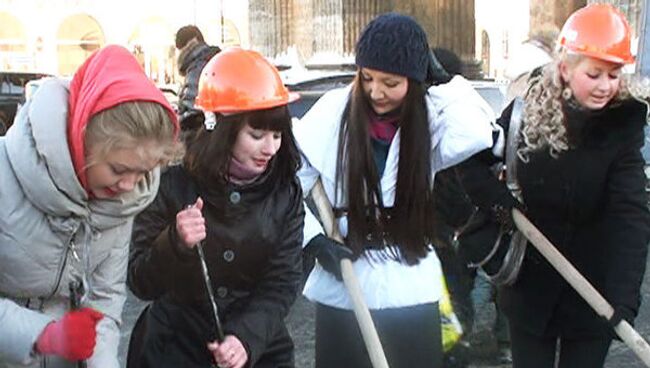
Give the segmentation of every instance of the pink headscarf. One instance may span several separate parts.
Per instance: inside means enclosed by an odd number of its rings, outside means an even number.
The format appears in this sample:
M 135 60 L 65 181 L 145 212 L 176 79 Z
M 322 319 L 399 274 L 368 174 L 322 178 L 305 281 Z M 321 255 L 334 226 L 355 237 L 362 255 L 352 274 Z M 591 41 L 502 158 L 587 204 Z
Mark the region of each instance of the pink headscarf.
M 103 48 L 92 54 L 81 66 L 76 72 L 70 84 L 69 106 L 67 126 L 67 133 L 68 143 L 75 171 L 83 187 L 87 190 L 87 181 L 84 168 L 86 163 L 84 150 L 85 128 L 92 116 L 100 112 L 125 102 L 136 101 L 146 101 L 159 103 L 167 109 L 174 125 L 175 133 L 177 137 L 180 128 L 176 115 L 160 90 L 149 80 L 136 60 L 128 50 L 120 46 L 112 45 Z

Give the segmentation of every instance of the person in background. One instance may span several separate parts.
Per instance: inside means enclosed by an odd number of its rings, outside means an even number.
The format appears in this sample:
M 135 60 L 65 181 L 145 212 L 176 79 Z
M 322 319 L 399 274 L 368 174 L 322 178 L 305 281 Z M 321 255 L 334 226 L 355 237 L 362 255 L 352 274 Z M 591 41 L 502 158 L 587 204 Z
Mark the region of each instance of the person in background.
M 448 295 L 453 307 L 453 313 L 457 316 L 462 328 L 462 335 L 454 336 L 453 324 L 445 328 L 445 316 L 441 314 L 443 339 L 444 367 L 449 368 L 456 368 L 465 367 L 469 361 L 467 348 L 469 344 L 467 338 L 472 330 L 474 311 L 470 297 L 473 275 L 458 255 L 455 239 L 455 233 L 469 218 L 474 208 L 457 179 L 453 168 L 447 168 L 436 173 L 434 181 L 434 196 L 436 223 L 436 252 L 440 262 L 448 291 Z M 433 54 L 443 68 L 450 76 L 461 75 L 462 64 L 461 60 L 456 53 L 449 49 L 440 47 L 432 48 Z M 450 336 L 458 338 L 450 348 L 445 343 L 445 339 L 449 340 Z M 441 307 L 441 313 L 444 309 L 445 297 L 439 303 Z
M 0 334 L 0 367 L 76 367 L 75 361 L 87 359 L 88 368 L 118 368 L 119 325 L 126 294 L 125 280 L 131 228 L 134 216 L 154 199 L 159 183 L 159 166 L 175 158 L 183 147 L 178 140 L 179 128 L 174 112 L 162 94 L 149 80 L 133 56 L 124 47 L 107 46 L 92 54 L 77 71 L 70 82 L 55 78 L 45 81 L 20 111 L 12 127 L 0 142 Z
M 463 252 L 459 250 L 465 246 L 459 241 L 464 238 L 458 234 L 465 228 L 471 226 L 470 222 L 474 219 L 475 207 L 470 198 L 465 192 L 454 167 L 437 172 L 434 185 L 434 190 L 439 228 L 438 232 L 441 243 L 447 245 L 437 250 L 452 298 L 454 309 L 463 326 L 463 336 L 461 342 L 446 355 L 446 367 L 459 367 L 469 360 L 470 355 L 478 357 L 488 353 L 494 357 L 498 364 L 506 364 L 511 362 L 510 344 L 506 318 L 496 304 L 496 286 L 490 283 L 483 273 L 467 266 L 471 262 L 463 257 Z M 460 58 L 451 50 L 444 48 L 434 48 L 433 53 L 443 67 L 451 75 L 460 74 L 462 64 Z M 496 313 L 494 322 L 489 325 L 489 342 L 481 338 L 480 330 L 474 330 L 475 318 L 478 313 L 483 319 L 491 303 L 495 303 Z M 490 342 L 497 340 L 496 350 L 492 349 Z M 490 238 L 484 240 L 490 243 Z
M 214 363 L 223 368 L 270 368 L 294 366 L 293 343 L 284 321 L 298 293 L 302 277 L 301 251 L 304 213 L 301 187 L 295 174 L 300 165 L 300 157 L 291 129 L 291 119 L 287 105 L 299 97 L 285 88 L 276 69 L 257 52 L 234 47 L 220 52 L 207 64 L 201 78 L 196 105 L 206 113 L 205 126 L 190 138 L 183 165 L 173 167 L 164 173 L 157 199 L 135 220 L 127 284 L 136 296 L 152 302 L 141 318 L 140 328 L 132 333 L 139 340 L 130 344 L 129 367 L 212 367 Z M 195 246 L 202 245 L 225 339 L 218 342 L 213 312 Z
M 623 318 L 632 324 L 640 308 L 640 289 L 645 271 L 650 233 L 650 217 L 644 189 L 645 179 L 640 149 L 643 144 L 647 110 L 646 105 L 631 97 L 620 69 L 635 60 L 630 50 L 631 30 L 623 14 L 610 4 L 591 4 L 574 12 L 565 23 L 560 34 L 558 52 L 553 61 L 542 68 L 540 76 L 532 79 L 523 100 L 523 116 L 518 133 L 522 139 L 516 147 L 516 178 L 521 190 L 522 204 L 518 205 L 502 182 L 496 180 L 473 158 L 463 170 L 463 181 L 470 197 L 486 199 L 477 204 L 487 210 L 491 208 L 504 227 L 512 227 L 512 220 L 508 213 L 513 206 L 522 207 L 528 218 L 605 298 L 614 307 L 614 314 L 608 322 L 598 315 L 542 256 L 536 249 L 528 244 L 517 280 L 499 289 L 499 303 L 509 320 L 514 368 L 556 368 L 556 355 L 559 355 L 559 367 L 602 367 L 614 334 L 613 329 Z M 515 103 L 504 110 L 499 122 L 508 132 Z M 478 155 L 487 159 L 489 151 Z
M 440 64 L 450 76 L 458 75 L 462 75 L 462 61 L 455 52 L 449 49 L 441 47 L 436 47 L 432 49 L 433 54 Z
M 187 25 L 180 28 L 177 32 L 175 38 L 175 45 L 179 53 L 177 61 L 179 74 L 185 78 L 178 93 L 178 113 L 181 126 L 184 132 L 184 136 L 199 128 L 203 122 L 203 113 L 195 107 L 195 101 L 198 91 L 199 78 L 204 67 L 211 58 L 222 50 L 218 47 L 208 45 L 205 41 L 202 33 L 196 25 Z
M 346 243 L 340 243 L 324 235 L 323 229 L 311 212 L 307 210 L 304 233 L 304 251 L 315 256 L 317 263 L 307 279 L 303 294 L 316 304 L 316 367 L 371 367 L 352 309 L 352 304 L 341 278 L 340 259 L 350 258 L 383 345 L 389 365 L 394 368 L 440 367 L 442 363 L 442 348 L 438 302 L 442 294 L 442 274 L 439 260 L 433 247 L 435 222 L 432 189 L 435 173 L 493 145 L 492 110 L 466 80 L 457 75 L 452 79 L 432 56 L 425 33 L 412 17 L 389 12 L 372 20 L 364 29 L 356 45 L 357 73 L 352 85 L 327 92 L 293 128 L 303 156 L 303 165 L 298 174 L 305 193 L 309 193 L 320 176 Z
M 532 35 L 513 50 L 512 56 L 508 62 L 504 72 L 504 76 L 509 82 L 506 92 L 506 105 L 518 96 L 523 96 L 529 83 L 529 79 L 540 72 L 539 68 L 552 61 L 554 48 L 559 32 L 555 26 L 547 26 Z

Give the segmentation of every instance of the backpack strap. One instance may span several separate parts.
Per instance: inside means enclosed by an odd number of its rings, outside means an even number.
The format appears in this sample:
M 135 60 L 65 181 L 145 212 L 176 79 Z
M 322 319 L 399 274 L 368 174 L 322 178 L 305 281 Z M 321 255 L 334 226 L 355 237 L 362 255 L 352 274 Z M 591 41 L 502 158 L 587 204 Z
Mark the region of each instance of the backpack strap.
M 517 175 L 517 163 L 518 159 L 517 150 L 521 141 L 521 127 L 523 118 L 524 100 L 520 97 L 516 97 L 513 103 L 513 107 L 506 139 L 505 156 L 506 178 L 506 184 L 508 188 L 513 195 L 519 202 L 523 203 L 523 198 Z M 486 274 L 488 280 L 493 283 L 499 285 L 511 285 L 516 281 L 525 255 L 526 250 L 527 240 L 519 230 L 515 229 L 508 234 L 508 249 L 501 266 L 498 272 L 492 275 Z M 501 229 L 493 249 L 488 256 L 477 265 L 482 266 L 495 254 L 501 242 L 505 230 Z

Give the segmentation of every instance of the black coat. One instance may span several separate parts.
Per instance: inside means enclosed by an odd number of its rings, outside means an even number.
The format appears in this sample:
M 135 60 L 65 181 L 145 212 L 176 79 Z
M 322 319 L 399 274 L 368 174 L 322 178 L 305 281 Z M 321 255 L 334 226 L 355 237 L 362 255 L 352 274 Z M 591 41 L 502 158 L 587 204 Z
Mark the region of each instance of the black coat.
M 645 191 L 644 163 L 640 151 L 644 140 L 643 127 L 646 121 L 646 107 L 633 99 L 608 107 L 598 112 L 586 112 L 570 108 L 566 109 L 572 148 L 564 152 L 556 159 L 550 156 L 547 149 L 531 154 L 528 163 L 518 162 L 518 177 L 522 190 L 527 216 L 558 249 L 594 286 L 614 307 L 620 309 L 628 319 L 633 319 L 640 305 L 640 288 L 645 270 L 648 243 L 650 239 L 650 218 Z M 499 303 L 512 323 L 536 335 L 595 336 L 606 332 L 606 325 L 530 243 L 518 280 L 511 287 L 501 287 L 499 291 Z M 488 189 L 483 184 L 494 185 L 494 179 L 467 184 L 470 197 L 483 197 L 482 206 L 487 207 L 490 201 L 503 202 L 504 187 Z M 511 104 L 498 120 L 507 132 L 512 110 Z
M 296 179 L 283 183 L 268 174 L 250 185 L 238 186 L 228 183 L 196 184 L 181 166 L 172 168 L 162 175 L 158 196 L 148 208 L 135 219 L 128 275 L 128 285 L 135 295 L 144 300 L 154 300 L 153 311 L 157 304 L 167 305 L 166 311 L 179 306 L 188 310 L 188 317 L 171 318 L 167 321 L 176 332 L 181 335 L 190 327 L 186 322 L 190 315 L 198 315 L 210 323 L 203 324 L 204 334 L 203 340 L 194 342 L 203 352 L 207 339 L 214 339 L 211 312 L 197 254 L 179 246 L 175 229 L 176 214 L 201 196 L 204 200 L 203 215 L 206 220 L 207 236 L 203 245 L 222 323 L 226 334 L 233 334 L 241 340 L 249 354 L 249 366 L 253 367 L 274 343 L 276 339 L 288 339 L 284 320 L 298 292 L 301 279 L 301 252 L 304 212 L 300 184 Z

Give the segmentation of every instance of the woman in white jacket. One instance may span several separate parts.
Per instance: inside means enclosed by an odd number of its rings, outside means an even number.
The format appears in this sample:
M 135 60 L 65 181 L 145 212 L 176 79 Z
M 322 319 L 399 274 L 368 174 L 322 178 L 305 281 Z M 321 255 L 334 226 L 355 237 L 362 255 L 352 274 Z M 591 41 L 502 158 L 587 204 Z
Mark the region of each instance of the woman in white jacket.
M 159 182 L 159 165 L 172 158 L 178 150 L 178 124 L 174 113 L 162 94 L 148 79 L 135 59 L 125 48 L 109 45 L 93 54 L 80 68 L 70 82 L 54 78 L 44 82 L 32 99 L 21 109 L 14 124 L 0 141 L 0 367 L 74 367 L 74 361 L 87 359 L 88 368 L 118 368 L 117 350 L 120 337 L 119 325 L 126 294 L 125 286 L 132 218 L 155 198 Z
M 318 261 L 305 284 L 304 295 L 316 303 L 316 367 L 371 367 L 370 362 L 353 314 L 350 299 L 341 281 L 339 263 L 342 257 L 351 258 L 367 304 L 370 309 L 391 368 L 441 367 L 442 350 L 438 304 L 442 291 L 440 264 L 433 247 L 434 231 L 432 188 L 435 172 L 458 163 L 493 144 L 493 112 L 463 77 L 449 78 L 433 59 L 423 30 L 412 18 L 389 12 L 370 22 L 362 33 L 356 47 L 357 76 L 351 86 L 332 91 L 323 96 L 293 129 L 303 155 L 303 166 L 299 174 L 304 192 L 308 193 L 320 176 L 345 240 L 344 245 L 324 236 L 322 228 L 312 213 L 307 213 L 304 232 L 305 253 L 315 256 Z

